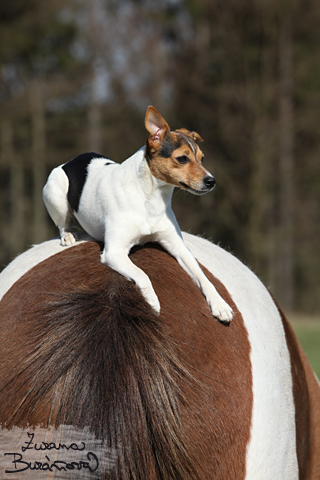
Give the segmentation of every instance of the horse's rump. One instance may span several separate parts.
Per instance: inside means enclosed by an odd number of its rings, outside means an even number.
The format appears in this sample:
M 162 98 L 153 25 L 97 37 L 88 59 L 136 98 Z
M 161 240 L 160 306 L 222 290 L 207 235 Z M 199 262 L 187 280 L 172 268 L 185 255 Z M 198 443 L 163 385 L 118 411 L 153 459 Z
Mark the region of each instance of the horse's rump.
M 275 382 L 276 388 L 281 389 L 282 376 L 288 375 L 296 347 L 290 350 L 283 344 L 285 335 L 278 340 L 282 350 L 287 349 L 287 359 L 274 361 L 288 363 L 278 374 L 279 380 L 265 374 L 266 400 L 260 396 L 261 380 L 257 379 L 257 355 L 270 355 L 270 360 L 280 346 L 271 344 L 281 328 L 281 319 L 271 298 L 252 273 L 236 260 L 231 260 L 225 275 L 230 275 L 223 284 L 205 268 L 205 273 L 237 314 L 229 328 L 214 320 L 201 293 L 173 258 L 155 244 L 135 249 L 130 258 L 150 276 L 161 305 L 161 316 L 156 316 L 133 283 L 101 264 L 99 260 L 101 246 L 94 242 L 86 242 L 61 251 L 37 264 L 21 276 L 4 295 L 0 303 L 1 338 L 0 365 L 0 420 L 2 427 L 10 430 L 18 427 L 25 432 L 32 426 L 63 428 L 68 425 L 93 436 L 114 453 L 113 462 L 95 478 L 122 479 L 213 479 L 230 480 L 275 478 L 273 472 L 290 471 L 281 478 L 293 480 L 298 463 L 306 472 L 310 447 L 297 446 L 298 458 L 292 460 L 296 431 L 291 425 L 294 413 L 294 403 L 307 384 L 303 378 L 294 398 L 280 392 L 279 411 L 286 406 L 288 419 L 277 419 L 277 400 L 273 404 L 268 382 Z M 264 409 L 274 413 L 275 419 L 267 419 L 278 424 L 279 434 L 278 445 L 269 451 L 270 466 L 266 469 L 268 459 L 260 440 L 266 436 L 255 424 L 263 421 L 260 417 Z M 253 341 L 258 331 L 262 328 L 266 349 L 270 341 L 270 352 L 260 352 L 261 347 Z M 298 431 L 302 431 L 310 417 L 307 407 L 299 403 L 302 413 Z M 287 449 L 289 469 L 277 462 L 289 440 L 293 446 Z M 218 248 L 217 269 L 224 265 L 230 255 Z M 214 271 L 199 250 L 192 252 Z M 276 367 L 258 364 L 268 372 Z M 262 453 L 255 463 L 254 457 L 259 449 Z M 233 284 L 237 285 L 237 290 L 228 291 Z

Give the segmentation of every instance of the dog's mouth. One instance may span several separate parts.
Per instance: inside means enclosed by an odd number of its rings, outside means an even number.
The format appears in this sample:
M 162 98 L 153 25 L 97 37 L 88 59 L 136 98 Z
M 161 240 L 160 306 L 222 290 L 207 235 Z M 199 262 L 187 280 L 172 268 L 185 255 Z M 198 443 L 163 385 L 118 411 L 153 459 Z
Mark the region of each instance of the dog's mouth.
M 196 195 L 203 195 L 210 191 L 212 189 L 204 187 L 206 188 L 204 189 L 198 190 L 191 187 L 184 183 L 179 181 L 179 183 L 183 189 L 184 189 Z

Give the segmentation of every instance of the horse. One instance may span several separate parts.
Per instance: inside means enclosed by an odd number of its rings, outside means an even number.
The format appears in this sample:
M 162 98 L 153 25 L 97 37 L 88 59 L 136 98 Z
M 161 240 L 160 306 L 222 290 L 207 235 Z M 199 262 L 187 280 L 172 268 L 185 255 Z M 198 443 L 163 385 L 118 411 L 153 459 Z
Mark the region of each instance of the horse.
M 146 302 L 135 284 L 99 262 L 103 244 L 86 238 L 69 247 L 61 247 L 57 238 L 32 247 L 9 264 L 0 275 L 0 444 L 6 449 L 0 472 L 0 478 L 27 478 L 70 478 L 178 480 L 315 480 L 320 478 L 320 388 L 319 383 L 288 321 L 268 290 L 251 270 L 230 253 L 203 238 L 184 233 L 183 238 L 204 272 L 235 313 L 232 324 L 226 325 L 214 319 L 201 292 L 173 258 L 158 245 L 151 243 L 132 249 L 130 259 L 149 276 L 162 306 L 160 316 Z M 100 449 L 98 455 L 93 446 L 82 461 L 74 460 L 90 437 Z M 69 460 L 53 463 L 54 455 L 69 454 Z M 43 454 L 41 462 L 34 459 L 39 452 Z M 26 460 L 26 453 L 33 454 L 32 461 Z M 45 432 L 50 433 L 50 441 L 44 439 Z

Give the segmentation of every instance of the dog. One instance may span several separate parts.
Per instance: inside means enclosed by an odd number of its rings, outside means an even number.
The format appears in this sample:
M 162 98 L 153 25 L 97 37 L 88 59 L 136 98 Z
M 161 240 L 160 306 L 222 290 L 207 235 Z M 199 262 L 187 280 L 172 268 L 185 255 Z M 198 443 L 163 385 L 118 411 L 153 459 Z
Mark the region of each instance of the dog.
M 49 214 L 59 230 L 62 245 L 68 246 L 76 242 L 76 235 L 71 231 L 74 220 L 93 238 L 104 243 L 104 249 L 101 255 L 101 262 L 118 272 L 136 284 L 147 301 L 158 314 L 160 313 L 159 301 L 148 276 L 131 262 L 128 255 L 133 245 L 157 242 L 178 261 L 202 292 L 214 317 L 224 323 L 229 323 L 233 317 L 233 312 L 229 305 L 224 301 L 202 271 L 197 261 L 184 244 L 179 226 L 171 207 L 172 194 L 175 187 L 197 195 L 202 195 L 212 190 L 216 182 L 214 178 L 203 166 L 203 154 L 198 145 L 202 140 L 198 133 L 182 129 L 171 131 L 166 121 L 154 107 L 149 106 L 146 111 L 145 126 L 150 135 L 146 141 L 146 145 L 121 164 L 116 163 L 106 157 L 93 153 L 85 153 L 54 169 L 49 176 L 43 191 L 43 199 Z

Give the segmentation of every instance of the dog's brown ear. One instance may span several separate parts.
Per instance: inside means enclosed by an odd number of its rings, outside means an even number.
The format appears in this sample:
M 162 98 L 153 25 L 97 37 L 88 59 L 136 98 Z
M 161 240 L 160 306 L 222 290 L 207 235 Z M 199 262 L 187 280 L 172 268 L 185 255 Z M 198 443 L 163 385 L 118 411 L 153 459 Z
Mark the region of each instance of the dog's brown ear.
M 203 140 L 200 135 L 196 132 L 191 132 L 188 130 L 184 128 L 180 128 L 182 129 L 178 129 L 175 131 L 181 133 L 190 137 L 196 142 L 198 143 L 203 142 Z
M 150 136 L 147 141 L 151 149 L 156 150 L 158 149 L 163 139 L 166 132 L 170 130 L 169 126 L 165 120 L 153 106 L 149 106 L 146 113 L 145 120 L 145 125 L 150 134 Z

